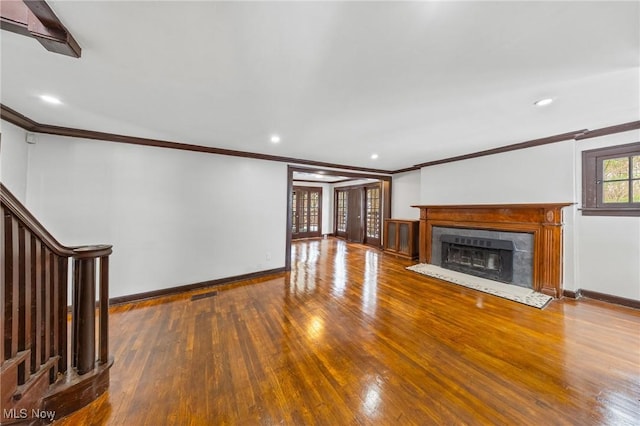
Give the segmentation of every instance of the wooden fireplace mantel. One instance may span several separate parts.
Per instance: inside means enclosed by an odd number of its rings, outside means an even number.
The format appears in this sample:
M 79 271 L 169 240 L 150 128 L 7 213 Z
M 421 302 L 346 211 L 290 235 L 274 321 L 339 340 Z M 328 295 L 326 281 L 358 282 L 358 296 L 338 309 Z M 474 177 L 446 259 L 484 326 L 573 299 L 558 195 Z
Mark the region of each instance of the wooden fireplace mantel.
M 453 205 L 421 205 L 411 206 L 420 209 L 420 218 L 419 259 L 421 263 L 430 263 L 432 246 L 432 226 L 530 233 L 534 235 L 533 272 L 533 289 L 556 298 L 562 296 L 562 209 L 574 203 L 566 203 L 515 204 Z

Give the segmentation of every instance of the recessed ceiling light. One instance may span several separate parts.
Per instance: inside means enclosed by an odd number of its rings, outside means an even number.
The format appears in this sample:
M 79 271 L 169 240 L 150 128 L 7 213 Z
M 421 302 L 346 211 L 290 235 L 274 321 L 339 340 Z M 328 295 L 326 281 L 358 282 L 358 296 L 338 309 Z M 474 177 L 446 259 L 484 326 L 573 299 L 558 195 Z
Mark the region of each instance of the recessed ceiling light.
M 61 100 L 53 96 L 47 95 L 42 95 L 41 94 L 40 99 L 48 103 L 57 105 L 62 104 Z
M 275 134 L 270 137 L 270 141 L 273 143 L 279 143 L 281 140 L 280 136 Z
M 373 153 L 370 158 L 376 160 L 374 159 L 378 159 L 378 157 L 379 157 L 377 153 Z
M 552 98 L 546 98 L 537 101 L 533 104 L 536 106 L 546 106 L 551 104 L 555 100 Z

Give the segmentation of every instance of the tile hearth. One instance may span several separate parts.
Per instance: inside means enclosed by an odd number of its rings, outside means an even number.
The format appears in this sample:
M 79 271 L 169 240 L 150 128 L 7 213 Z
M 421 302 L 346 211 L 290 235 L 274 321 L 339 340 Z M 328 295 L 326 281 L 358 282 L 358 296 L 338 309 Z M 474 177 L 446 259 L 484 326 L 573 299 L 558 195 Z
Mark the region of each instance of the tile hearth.
M 552 300 L 552 297 L 534 291 L 530 289 L 515 285 L 502 283 L 471 275 L 443 268 L 429 264 L 418 264 L 407 267 L 407 269 L 418 273 L 489 294 L 490 294 L 530 306 L 542 309 Z

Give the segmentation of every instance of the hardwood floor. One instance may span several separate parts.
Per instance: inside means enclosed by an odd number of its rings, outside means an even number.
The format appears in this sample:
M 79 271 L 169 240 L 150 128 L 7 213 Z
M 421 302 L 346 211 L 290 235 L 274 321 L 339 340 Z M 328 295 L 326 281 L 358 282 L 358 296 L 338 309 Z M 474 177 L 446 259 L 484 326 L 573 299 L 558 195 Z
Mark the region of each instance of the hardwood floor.
M 231 424 L 345 425 L 480 424 L 515 425 L 628 425 L 640 423 L 640 311 L 586 299 L 553 301 L 543 311 L 404 270 L 411 263 L 363 246 L 346 244 L 337 239 L 294 241 L 291 273 L 111 308 L 110 346 L 115 357 L 109 393 L 57 425 L 208 425 Z M 192 301 L 192 295 L 218 292 Z

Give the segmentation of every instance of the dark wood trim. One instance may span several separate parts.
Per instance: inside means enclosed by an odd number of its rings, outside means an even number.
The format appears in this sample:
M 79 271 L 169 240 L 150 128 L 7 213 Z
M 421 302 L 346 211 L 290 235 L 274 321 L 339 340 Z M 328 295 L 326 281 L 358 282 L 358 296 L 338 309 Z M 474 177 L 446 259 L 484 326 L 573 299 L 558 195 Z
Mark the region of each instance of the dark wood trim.
M 379 185 L 384 182 L 388 182 L 389 189 L 390 191 L 391 181 L 390 179 L 380 179 L 380 181 L 378 182 L 360 183 L 362 184 L 352 185 L 338 186 L 334 187 L 334 190 L 349 190 L 358 188 L 371 187 L 377 185 Z M 381 190 L 383 189 L 382 187 Z
M 640 120 L 593 130 L 584 129 L 552 136 L 504 146 L 453 157 L 421 163 L 413 166 L 392 171 L 351 166 L 278 156 L 181 143 L 101 132 L 42 124 L 35 121 L 0 103 L 0 114 L 1 118 L 28 131 L 46 134 L 122 143 L 176 149 L 199 152 L 298 164 L 302 165 L 332 168 L 391 175 L 418 170 L 425 167 L 534 147 L 573 139 L 579 140 L 623 132 L 640 128 Z M 368 174 L 332 171 L 331 175 L 354 177 L 372 177 Z M 313 169 L 296 167 L 295 171 L 311 173 L 318 172 Z M 326 182 L 331 184 L 340 182 Z
M 588 130 L 584 129 L 528 141 L 504 146 L 496 148 L 480 151 L 473 153 L 428 162 L 415 165 L 414 167 L 425 167 L 452 162 L 491 155 L 540 146 L 559 142 L 574 139 L 578 134 L 582 134 Z
M 420 209 L 420 227 L 419 258 L 421 263 L 431 263 L 432 230 L 433 226 L 483 229 L 511 232 L 524 232 L 534 234 L 533 271 L 533 289 L 556 298 L 562 296 L 562 209 L 574 203 L 539 203 L 533 204 L 458 205 L 426 205 L 412 206 Z
M 413 171 L 420 170 L 421 168 L 421 166 L 412 166 L 406 168 L 400 169 L 393 171 L 393 174 L 398 174 Z
M 264 277 L 265 276 L 279 274 L 285 272 L 285 268 L 277 268 L 240 275 L 190 284 L 146 292 L 110 298 L 109 303 L 110 306 L 136 302 L 172 295 L 194 290 L 197 290 L 209 287 L 218 286 L 235 282 Z
M 94 368 L 87 374 L 80 376 L 76 376 L 70 381 L 62 381 L 56 384 L 43 399 L 42 404 L 42 409 L 48 411 L 53 411 L 56 420 L 66 416 L 87 405 L 108 390 L 110 379 L 109 371 L 115 361 L 111 357 L 107 363 L 96 363 Z
M 382 200 L 382 204 L 380 238 L 380 248 L 383 249 L 383 244 L 386 230 L 384 224 L 386 219 L 390 219 L 392 216 L 392 201 L 391 196 L 393 181 L 392 180 L 388 181 L 381 181 Z
M 566 202 L 564 203 L 526 203 L 508 204 L 510 203 L 502 204 L 467 204 L 459 205 L 455 204 L 447 205 L 416 205 L 410 206 L 415 208 L 440 209 L 457 209 L 464 210 L 485 209 L 489 210 L 518 209 L 552 209 L 558 207 L 563 207 L 575 204 Z M 506 214 L 508 212 L 499 212 L 502 214 Z
M 479 157 L 517 150 L 574 139 L 581 140 L 639 129 L 640 129 L 640 120 L 606 127 L 593 130 L 585 129 L 519 143 L 504 146 L 496 148 L 463 155 L 436 160 L 393 171 L 392 174 L 396 174 L 401 173 L 418 170 L 423 167 L 425 167 Z
M 623 208 L 617 209 L 595 208 L 583 208 L 579 209 L 579 210 L 583 216 L 608 216 L 631 217 L 636 217 L 640 216 L 640 209 L 636 208 L 632 208 L 624 209 Z
M 620 133 L 633 130 L 640 129 L 640 121 L 635 121 L 611 126 L 584 132 L 584 133 L 576 136 L 575 140 L 582 140 L 597 137 Z
M 594 299 L 610 303 L 624 306 L 636 309 L 640 309 L 640 300 L 630 299 L 618 296 L 602 293 L 590 290 L 580 289 L 578 294 L 583 297 Z
M 327 184 L 331 185 L 339 183 L 345 183 L 343 182 L 354 181 L 358 179 L 344 179 L 332 181 L 326 181 L 310 180 L 298 179 L 294 179 L 294 182 L 306 183 L 321 184 Z
M 575 291 L 563 289 L 563 297 L 569 297 L 567 298 L 577 299 L 581 297 L 581 293 L 580 289 L 579 289 Z
M 640 309 L 640 300 L 626 298 L 609 294 L 592 291 L 590 290 L 578 289 L 574 291 L 568 290 L 563 290 L 563 296 L 574 299 L 579 299 L 583 297 L 599 300 L 605 302 L 628 307 L 636 309 Z
M 360 179 L 371 179 L 390 180 L 393 178 L 389 175 L 393 172 L 385 171 L 375 171 L 371 172 L 367 169 L 355 168 L 353 167 L 349 169 L 355 171 L 348 171 L 302 167 L 295 165 L 291 165 L 292 172 L 311 173 L 318 173 L 322 172 L 325 176 L 335 176 L 348 177 L 343 181 L 354 181 Z M 373 173 L 382 173 L 380 174 L 371 174 Z
M 5 338 L 0 360 L 16 360 L 18 364 L 15 374 L 2 372 L 3 402 L 11 402 L 7 408 L 38 409 L 49 396 L 57 400 L 52 410 L 63 413 L 55 407 L 59 404 L 77 408 L 93 400 L 93 396 L 84 390 L 69 399 L 65 396 L 58 397 L 58 391 L 77 386 L 86 390 L 85 384 L 93 389 L 91 372 L 95 366 L 95 292 L 96 282 L 95 257 L 101 256 L 100 291 L 100 353 L 103 364 L 108 360 L 108 339 L 107 303 L 102 303 L 108 293 L 108 257 L 112 251 L 111 245 L 68 247 L 61 245 L 4 185 L 0 185 L 0 195 L 2 216 L 3 254 L 6 250 L 3 268 L 3 299 L 0 322 Z M 70 273 L 68 261 L 73 258 L 73 303 L 71 324 L 68 324 L 67 303 L 67 286 Z M 108 387 L 108 372 L 100 376 L 100 394 Z M 71 355 L 67 350 L 71 342 Z
M 382 209 L 381 226 L 381 242 L 384 236 L 384 220 L 392 217 L 392 201 L 391 197 L 392 187 L 393 182 L 391 180 L 387 181 L 381 181 L 381 188 L 383 199 Z
M 36 237 L 42 241 L 56 254 L 60 256 L 69 257 L 74 255 L 73 248 L 64 246 L 53 237 L 46 229 L 27 209 L 1 182 L 0 184 L 0 200 L 13 215 L 29 229 Z
M 12 109 L 4 105 L 0 104 L 0 114 L 1 118 L 10 123 L 22 128 L 27 131 L 32 132 L 37 132 L 39 124 L 36 122 Z
M 391 171 L 369 168 L 365 168 L 287 157 L 241 151 L 168 141 L 123 135 L 43 124 L 34 121 L 1 104 L 0 105 L 0 114 L 1 118 L 26 130 L 39 133 L 61 136 L 104 141 L 173 149 L 253 159 L 290 163 L 320 167 L 344 169 L 361 172 L 378 173 L 390 175 Z M 332 175 L 345 176 L 362 176 L 362 173 L 339 172 Z M 309 172 L 309 169 L 301 168 L 297 171 Z M 29 126 L 29 128 L 23 127 L 23 123 Z
M 293 224 L 292 219 L 293 191 L 293 174 L 296 168 L 289 165 L 287 168 L 287 193 L 286 198 L 287 202 L 286 215 L 286 231 L 285 254 L 285 271 L 291 271 L 291 255 L 292 233 L 292 226 Z
M 81 55 L 81 49 L 78 43 L 49 6 L 44 0 L 26 0 L 22 1 L 2 1 L 1 20 L 1 29 L 36 39 L 46 50 L 79 59 Z
M 636 155 L 640 150 L 640 142 L 632 143 L 582 151 L 582 207 L 580 211 L 583 216 L 640 216 L 640 209 L 636 203 L 606 204 L 602 203 L 599 199 L 601 195 L 601 186 L 602 172 L 601 167 L 602 161 L 608 158 L 614 158 L 618 156 L 625 156 Z

